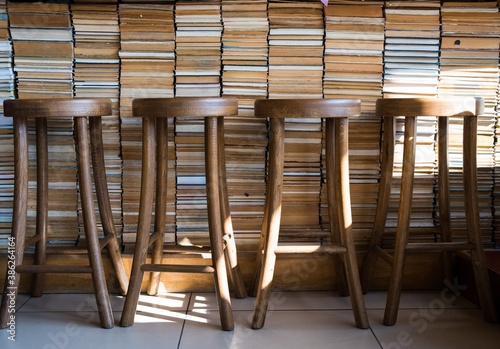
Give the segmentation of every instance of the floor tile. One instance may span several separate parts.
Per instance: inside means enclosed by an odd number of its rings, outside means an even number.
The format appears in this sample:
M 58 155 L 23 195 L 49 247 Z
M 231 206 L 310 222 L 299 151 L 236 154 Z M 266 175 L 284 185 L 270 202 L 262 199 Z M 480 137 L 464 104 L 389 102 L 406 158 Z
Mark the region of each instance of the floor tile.
M 138 310 L 144 310 L 148 308 L 155 308 L 169 310 L 182 311 L 182 310 L 186 311 L 191 301 L 192 297 L 190 293 L 160 293 L 160 294 L 152 296 L 144 294 L 140 295 L 138 303 Z
M 27 294 L 18 294 L 16 299 L 15 304 L 16 311 L 18 311 L 20 309 L 30 300 L 31 296 Z M 0 297 L 1 299 L 1 294 Z
M 31 297 L 19 311 L 20 312 L 43 312 L 45 311 L 54 312 L 75 311 L 80 312 L 97 311 L 97 306 L 94 294 L 44 294 L 40 297 Z M 111 295 L 110 300 L 113 311 L 121 311 L 123 307 L 124 298 L 121 296 Z
M 444 348 L 463 349 L 477 348 L 486 349 L 498 349 L 500 341 L 500 325 L 483 322 L 481 310 L 477 309 L 448 309 L 436 302 L 428 307 L 423 306 L 418 309 L 400 309 L 397 323 L 393 326 L 385 326 L 381 323 L 383 316 L 383 311 L 375 310 L 369 312 L 371 326 L 374 333 L 384 349 L 408 348 L 415 349 L 440 349 Z
M 272 291 L 268 309 L 275 310 L 316 310 L 339 309 L 351 309 L 350 297 L 341 297 L 338 292 L 330 291 L 302 291 L 290 292 Z M 189 309 L 191 310 L 196 309 L 217 310 L 217 305 L 216 298 L 214 293 L 193 293 L 193 297 Z M 250 296 L 243 299 L 231 298 L 233 309 L 234 311 L 242 310 L 253 311 L 255 306 L 256 298 Z
M 156 319 L 147 318 L 137 321 L 133 326 L 125 328 L 116 326 L 112 329 L 102 329 L 97 324 L 97 313 L 93 313 L 92 321 L 87 313 L 83 315 L 72 312 L 38 313 L 21 313 L 17 315 L 16 335 L 15 342 L 8 339 L 7 332 L 0 332 L 0 345 L 1 349 L 22 348 L 53 349 L 68 348 L 74 349 L 103 348 L 121 348 L 125 349 L 155 347 L 161 342 L 161 348 L 177 348 L 179 338 L 184 320 L 183 314 L 178 314 L 169 318 Z M 115 312 L 115 319 L 119 318 L 120 314 Z
M 235 327 L 234 331 L 224 331 L 220 329 L 219 315 L 217 311 L 197 310 L 187 314 L 205 318 L 207 322 L 193 321 L 187 318 L 181 342 L 180 349 L 196 349 L 200 347 L 200 338 L 203 338 L 203 348 L 229 348 L 233 349 L 258 348 L 270 349 L 275 348 L 299 349 L 308 348 L 334 348 L 338 349 L 347 348 L 364 348 L 368 349 L 380 347 L 373 334 L 370 330 L 363 330 L 355 327 L 352 312 L 343 310 L 335 311 L 278 311 L 268 314 L 264 328 L 257 330 L 251 330 L 250 325 L 253 312 L 247 311 L 234 311 Z
M 444 304 L 445 308 L 478 308 L 477 306 L 465 298 L 460 292 L 454 293 L 446 288 L 440 291 L 436 290 L 422 291 L 403 291 L 401 294 L 400 305 L 400 309 L 413 309 L 435 303 L 435 302 Z M 385 309 L 387 295 L 387 291 L 371 291 L 364 296 L 367 309 L 377 309 L 381 310 Z
M 235 349 L 256 348 L 326 348 L 393 349 L 409 347 L 413 349 L 451 348 L 456 349 L 476 347 L 483 349 L 497 348 L 500 341 L 500 324 L 489 324 L 483 321 L 481 310 L 466 299 L 447 290 L 437 291 L 403 291 L 398 321 L 395 326 L 384 326 L 382 322 L 387 292 L 370 292 L 365 296 L 371 328 L 364 331 L 355 327 L 349 297 L 341 297 L 335 292 L 326 291 L 312 292 L 273 292 L 264 328 L 257 330 L 251 329 L 255 298 L 232 299 L 235 331 L 223 331 L 220 326 L 220 320 L 214 293 L 162 293 L 156 296 L 140 295 L 134 325 L 126 328 L 119 327 L 124 297 L 111 295 L 116 327 L 108 330 L 100 328 L 98 314 L 95 310 L 95 297 L 91 294 L 47 294 L 37 298 L 20 294 L 15 305 L 19 310 L 15 315 L 15 342 L 9 339 L 9 330 L 0 330 L 0 349 L 20 348 L 55 349 L 107 348 L 134 349 L 141 347 L 155 347 L 184 349 L 199 348 L 201 344 L 204 349 L 227 348 Z
M 218 308 L 217 302 L 216 298 L 215 293 L 193 293 L 189 307 L 189 310 L 199 309 L 212 310 L 217 310 Z M 231 303 L 234 310 L 253 310 L 255 305 L 255 297 L 249 297 L 238 299 L 232 296 Z

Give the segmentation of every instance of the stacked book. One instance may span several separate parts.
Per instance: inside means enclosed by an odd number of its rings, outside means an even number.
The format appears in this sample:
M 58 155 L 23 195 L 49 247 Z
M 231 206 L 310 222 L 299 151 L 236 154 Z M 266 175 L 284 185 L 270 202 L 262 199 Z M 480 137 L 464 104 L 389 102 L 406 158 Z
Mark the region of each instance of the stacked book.
M 16 3 L 8 3 L 8 13 L 14 53 L 13 63 L 17 81 L 18 98 L 55 98 L 60 97 L 69 98 L 73 97 L 73 33 L 68 5 L 53 3 Z M 72 122 L 67 120 L 50 120 L 48 124 L 49 144 L 56 145 L 58 151 L 51 151 L 49 157 L 49 189 L 49 239 L 53 242 L 74 244 L 77 238 L 78 226 L 77 208 L 78 204 L 76 178 L 76 170 Z M 31 156 L 29 177 L 30 183 L 28 198 L 28 231 L 34 231 L 35 221 L 35 206 L 36 192 L 35 188 L 36 162 Z M 34 129 L 30 128 L 29 132 L 34 135 Z
M 9 31 L 9 21 L 6 6 L 6 0 L 0 2 L 0 102 L 6 99 L 10 99 L 14 97 L 14 76 L 12 66 L 12 43 Z M 3 119 L 3 112 L 0 112 L 0 125 L 12 125 L 12 119 Z M 3 111 L 3 103 L 0 103 L 0 111 Z
M 12 66 L 12 44 L 10 37 L 8 26 L 8 16 L 6 8 L 6 1 L 0 1 L 0 99 L 0 246 L 6 246 L 7 240 L 3 237 L 9 234 L 11 229 L 14 171 L 14 166 L 12 124 L 12 118 L 6 118 L 3 114 L 3 100 L 14 98 L 14 78 Z
M 335 1 L 330 1 L 329 6 L 325 8 L 325 47 L 324 58 L 325 62 L 324 83 L 324 98 L 360 98 L 362 102 L 362 112 L 373 115 L 376 99 L 381 97 L 383 63 L 382 58 L 384 46 L 384 19 L 382 2 L 365 5 L 360 5 L 356 2 L 347 3 L 343 0 L 340 5 Z
M 117 6 L 113 5 L 80 4 L 81 1 L 76 1 L 71 7 L 74 35 L 74 95 L 78 98 L 111 98 L 113 109 L 112 115 L 102 117 L 104 150 L 108 187 L 116 230 L 120 236 L 122 228 L 121 217 L 121 167 L 119 121 L 119 59 L 118 54 L 120 39 Z M 82 218 L 79 225 L 83 225 Z
M 500 193 L 500 173 L 498 169 L 500 166 L 500 148 L 497 143 L 495 146 L 494 180 L 493 195 L 493 212 L 495 221 L 494 222 L 494 241 L 496 246 L 500 245 L 500 219 L 498 216 L 500 212 L 500 196 L 497 194 Z M 500 77 L 499 82 L 497 87 L 496 114 L 496 130 L 495 135 L 498 140 L 498 131 L 500 128 L 499 121 L 500 123 L 500 107 L 498 107 L 500 104 Z M 500 9 L 500 0 L 497 5 Z M 499 71 L 500 69 L 500 60 L 499 62 Z
M 386 2 L 385 14 L 386 18 L 385 32 L 383 97 L 387 98 L 396 97 L 436 97 L 437 91 L 439 69 L 440 19 L 440 1 L 429 1 L 390 1 Z M 411 222 L 411 227 L 419 227 L 411 238 L 417 241 L 426 241 L 434 237 L 424 232 L 426 227 L 434 227 L 436 166 L 435 139 L 437 121 L 435 117 L 417 117 L 417 134 L 416 165 L 414 176 L 414 189 Z M 389 210 L 388 226 L 396 226 L 403 151 L 404 120 L 398 118 L 396 122 L 396 144 L 393 195 Z
M 267 124 L 265 118 L 253 118 L 253 107 L 255 99 L 267 98 L 268 54 L 268 47 L 267 38 L 269 27 L 267 16 L 267 0 L 248 0 L 244 1 L 228 0 L 222 0 L 222 20 L 224 28 L 222 36 L 222 96 L 234 96 L 238 98 L 239 108 L 238 116 L 225 118 L 225 136 L 226 162 L 231 213 L 238 241 L 257 240 L 261 226 L 265 189 L 265 152 L 267 144 L 266 130 Z
M 221 93 L 220 77 L 221 73 L 221 44 L 222 28 L 220 0 L 208 1 L 199 2 L 185 1 L 177 2 L 175 8 L 176 40 L 175 93 L 176 97 L 218 97 Z M 175 129 L 176 185 L 176 221 L 178 241 L 182 243 L 194 243 L 204 244 L 208 242 L 208 223 L 206 207 L 204 152 L 203 119 L 197 118 L 185 118 L 176 120 Z
M 296 99 L 301 98 L 323 98 L 323 67 L 324 33 L 323 6 L 322 2 L 290 1 L 270 1 L 268 5 L 269 28 L 269 98 L 273 99 L 282 98 Z M 320 221 L 321 159 L 322 125 L 320 119 L 287 119 L 285 126 L 286 146 L 282 220 L 282 225 L 318 225 Z
M 494 165 L 499 156 L 495 152 L 495 140 L 497 94 L 499 74 L 500 16 L 496 0 L 484 2 L 444 2 L 441 9 L 442 19 L 442 44 L 440 60 L 441 68 L 438 94 L 442 97 L 455 96 L 465 96 L 482 97 L 485 101 L 485 112 L 478 119 L 478 184 L 479 188 L 481 222 L 485 236 L 485 241 L 491 242 L 491 231 L 493 223 L 491 194 L 497 182 L 498 175 L 494 176 Z M 452 215 L 455 229 L 462 230 L 464 226 L 463 213 L 463 193 L 461 189 L 462 177 L 460 171 L 462 164 L 462 148 L 461 143 L 462 119 L 450 120 L 452 135 L 450 142 L 450 167 L 454 173 L 451 178 L 452 206 Z M 494 207 L 498 207 L 498 197 L 494 194 Z
M 71 98 L 73 94 L 72 82 L 73 56 L 73 36 L 68 5 L 58 4 L 26 3 L 9 3 L 8 9 L 12 40 L 15 54 L 14 59 L 14 69 L 17 78 L 18 98 L 42 98 L 65 97 Z
M 220 4 L 220 0 L 199 1 L 201 2 L 183 1 L 178 1 L 175 7 L 176 41 L 175 93 L 177 97 L 188 96 L 220 96 L 221 90 L 220 80 L 221 64 L 221 44 L 222 28 Z
M 267 38 L 269 30 L 269 24 L 267 16 L 267 0 L 248 0 L 244 1 L 230 0 L 222 0 L 222 20 L 224 28 L 222 36 L 222 91 L 223 95 L 239 96 L 240 116 L 253 116 L 253 105 L 255 98 L 267 98 L 268 56 L 269 52 Z
M 325 49 L 324 58 L 325 62 L 324 83 L 324 98 L 360 98 L 362 107 L 362 116 L 349 119 L 349 142 L 351 194 L 351 201 L 353 217 L 353 227 L 357 233 L 356 238 L 362 239 L 370 234 L 375 212 L 377 197 L 379 168 L 380 118 L 374 117 L 376 99 L 382 97 L 383 55 L 384 41 L 384 27 L 383 2 L 372 1 L 368 4 L 359 5 L 358 1 L 330 1 L 329 6 L 325 8 Z M 326 217 L 326 197 L 323 196 L 323 216 Z M 326 196 L 326 189 L 322 193 Z
M 142 119 L 138 117 L 132 117 L 132 99 L 137 98 L 170 98 L 174 96 L 174 42 L 175 36 L 173 4 L 130 4 L 119 4 L 120 32 L 120 49 L 118 53 L 121 61 L 120 70 L 120 106 L 123 171 L 123 237 L 124 244 L 135 241 L 140 193 L 141 158 L 142 144 L 141 131 Z M 165 239 L 172 242 L 175 238 L 175 234 L 170 226 Z M 171 206 L 168 206 L 168 225 L 173 225 L 173 211 Z M 173 171 L 172 164 L 169 172 Z

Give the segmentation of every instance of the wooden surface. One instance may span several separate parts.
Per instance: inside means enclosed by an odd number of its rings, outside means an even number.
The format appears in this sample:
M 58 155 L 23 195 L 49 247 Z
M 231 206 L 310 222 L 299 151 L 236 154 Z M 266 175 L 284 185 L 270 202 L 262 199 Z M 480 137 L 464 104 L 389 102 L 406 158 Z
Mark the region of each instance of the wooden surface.
M 273 291 L 280 291 L 284 292 L 293 291 L 326 290 L 338 291 L 334 260 L 330 257 L 319 260 L 311 256 L 303 255 L 282 255 L 277 258 L 275 276 L 273 282 Z M 442 268 L 442 257 L 440 253 L 432 252 L 425 252 L 417 254 L 409 252 L 407 256 L 407 265 L 403 282 L 403 289 L 422 290 L 441 290 L 445 287 Z M 180 292 L 201 292 L 214 293 L 213 275 L 209 274 L 194 274 L 172 273 L 161 273 L 159 291 Z M 45 281 L 45 293 L 93 293 L 90 276 L 85 274 L 48 274 Z M 250 285 L 254 275 L 256 255 L 254 247 L 250 246 L 245 250 L 239 245 L 238 259 L 240 263 L 245 284 Z M 379 260 L 371 284 L 371 291 L 387 290 L 390 273 L 390 267 L 385 263 Z M 163 263 L 176 265 L 185 263 L 207 265 L 211 263 L 210 259 L 206 257 L 182 256 L 178 254 L 164 254 Z M 104 254 L 103 260 L 108 286 L 110 293 L 117 295 L 121 294 L 119 283 L 114 273 L 113 268 L 108 256 Z M 85 256 L 68 257 L 63 255 L 50 255 L 47 260 L 48 265 L 64 263 L 71 265 L 83 265 L 88 262 Z M 30 293 L 31 275 L 27 275 L 21 279 L 19 293 Z M 130 273 L 133 253 L 124 253 L 123 259 L 127 273 Z M 141 292 L 148 292 L 150 272 L 146 272 L 142 282 Z M 357 252 L 359 266 L 363 260 L 365 252 Z M 0 258 L 0 268 L 6 268 L 6 258 Z M 33 262 L 33 256 L 28 255 L 24 258 L 27 264 Z M 0 275 L 0 287 L 3 285 L 5 274 Z
M 40 99 L 4 100 L 4 116 L 27 117 L 59 118 L 78 117 L 96 117 L 109 115 L 112 113 L 110 100 L 105 98 L 100 99 L 74 98 L 58 98 L 51 99 L 51 103 L 47 105 L 47 99 Z

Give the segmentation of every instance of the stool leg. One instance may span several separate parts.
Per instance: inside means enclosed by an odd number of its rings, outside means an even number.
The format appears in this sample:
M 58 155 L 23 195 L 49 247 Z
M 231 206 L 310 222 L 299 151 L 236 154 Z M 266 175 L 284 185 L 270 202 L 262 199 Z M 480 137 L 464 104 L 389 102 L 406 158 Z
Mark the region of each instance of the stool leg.
M 102 328 L 112 328 L 114 325 L 113 315 L 105 278 L 104 268 L 102 262 L 95 216 L 95 210 L 92 189 L 92 183 L 90 171 L 90 152 L 88 142 L 89 137 L 87 126 L 87 118 L 79 117 L 74 119 L 75 127 L 78 175 L 79 180 L 83 214 L 85 233 L 88 245 L 88 249 L 90 265 L 92 269 L 92 277 L 101 324 Z
M 116 229 L 114 224 L 108 189 L 107 179 L 105 170 L 104 151 L 102 135 L 102 126 L 101 117 L 89 117 L 90 140 L 95 187 L 101 221 L 105 235 L 107 239 L 107 247 L 111 261 L 115 271 L 115 276 L 117 277 L 122 295 L 126 294 L 128 286 L 128 277 L 122 259 L 120 246 L 116 234 Z
M 335 150 L 335 175 L 337 179 L 335 182 L 339 226 L 340 230 L 340 240 L 342 245 L 346 247 L 346 253 L 343 257 L 344 261 L 344 271 L 346 275 L 348 287 L 355 319 L 356 326 L 365 329 L 369 327 L 369 323 L 363 296 L 359 276 L 359 272 L 356 255 L 353 233 L 350 195 L 349 176 L 348 137 L 348 117 L 344 118 L 335 118 L 335 134 L 334 138 L 336 142 Z M 329 122 L 334 121 L 329 118 Z
M 256 302 L 252 325 L 252 329 L 261 329 L 264 325 L 265 319 L 269 302 L 276 258 L 274 251 L 278 244 L 281 216 L 281 209 L 283 180 L 284 148 L 284 119 L 276 119 L 272 118 L 270 122 L 269 143 L 269 160 L 268 181 L 265 206 L 267 212 L 265 215 L 266 221 L 263 222 L 263 230 L 267 234 L 261 234 L 261 239 L 266 238 L 263 244 L 262 259 L 262 263 L 260 267 Z M 258 255 L 262 252 L 258 250 Z
M 267 239 L 269 225 L 267 223 L 269 219 L 269 208 L 268 210 L 269 200 L 266 199 L 264 205 L 263 217 L 261 230 L 257 249 L 255 270 L 252 282 L 249 291 L 249 296 L 256 297 L 258 292 L 259 286 L 259 280 L 261 279 L 262 267 L 264 255 L 264 251 Z
M 413 192 L 416 144 L 416 117 L 406 117 L 405 122 L 404 149 L 400 196 L 394 256 L 392 270 L 387 299 L 385 313 L 383 323 L 386 325 L 394 325 L 397 319 L 401 292 L 402 276 L 403 278 L 406 249 L 406 245 L 408 240 L 410 221 Z
M 219 185 L 221 202 L 220 206 L 224 235 L 226 258 L 228 265 L 228 273 L 236 298 L 246 298 L 246 291 L 240 267 L 237 258 L 236 245 L 230 210 L 227 183 L 225 156 L 224 127 L 224 117 L 219 117 L 217 121 L 219 162 L 218 166 L 219 178 Z
M 128 290 L 119 326 L 126 327 L 133 325 L 137 306 L 141 290 L 143 275 L 141 267 L 146 261 L 149 240 L 154 191 L 154 179 L 155 137 L 155 120 L 152 118 L 143 118 L 142 135 L 143 139 L 142 158 L 141 187 L 141 193 L 138 224 L 132 265 Z
M 46 246 L 48 215 L 48 146 L 47 133 L 47 118 L 35 118 L 36 128 L 37 185 L 36 232 L 37 239 L 35 243 L 34 265 L 44 265 L 46 260 Z M 32 296 L 37 297 L 41 296 L 43 292 L 45 275 L 44 273 L 34 273 L 32 281 L 32 288 L 31 292 Z
M 477 117 L 470 117 L 466 116 L 464 119 L 463 160 L 464 173 L 463 178 L 466 220 L 467 230 L 469 239 L 476 247 L 470 251 L 472 266 L 476 283 L 479 300 L 484 316 L 485 320 L 489 322 L 498 322 L 499 320 L 491 290 L 485 258 L 481 233 L 477 185 Z
M 219 184 L 219 175 L 218 171 L 219 161 L 218 139 L 217 128 L 217 117 L 207 117 L 205 120 L 205 153 L 206 175 L 207 198 L 208 223 L 210 234 L 210 241 L 212 252 L 212 258 L 215 276 L 215 283 L 221 321 L 221 327 L 225 330 L 234 330 L 234 324 L 226 267 L 226 261 L 224 257 L 223 238 L 223 230 L 220 211 L 221 203 Z
M 439 226 L 442 242 L 452 242 L 451 224 L 450 203 L 449 175 L 448 154 L 448 131 L 449 117 L 438 117 L 438 192 L 439 214 Z M 453 277 L 452 254 L 450 251 L 443 251 L 443 264 L 445 279 L 453 283 Z
M 27 119 L 24 117 L 13 117 L 14 135 L 14 152 L 16 160 L 14 166 L 15 175 L 14 186 L 12 230 L 9 242 L 7 265 L 3 294 L 0 310 L 0 328 L 8 328 L 10 319 L 12 315 L 9 310 L 16 304 L 20 274 L 15 271 L 15 266 L 23 264 L 23 257 L 27 215 L 28 189 L 28 138 Z
M 360 277 L 364 294 L 368 290 L 371 277 L 373 275 L 378 256 L 377 250 L 382 242 L 386 223 L 388 209 L 390 200 L 391 186 L 393 175 L 395 140 L 395 126 L 396 118 L 385 118 L 383 122 L 383 137 L 381 149 L 381 173 L 378 194 L 378 198 L 371 240 L 362 267 Z
M 326 128 L 325 133 L 326 181 L 327 185 L 327 198 L 330 222 L 330 231 L 331 239 L 334 244 L 341 244 L 340 233 L 341 229 L 340 222 L 338 215 L 339 210 L 336 198 L 337 184 L 335 181 L 336 166 L 335 157 L 335 140 L 336 142 L 335 124 L 333 119 L 326 119 L 325 124 Z M 335 272 L 337 279 L 338 290 L 341 296 L 347 296 L 349 295 L 343 259 L 339 254 L 334 254 Z
M 166 218 L 166 212 L 168 188 L 168 118 L 156 118 L 157 128 L 157 163 L 155 205 L 155 223 L 154 223 L 156 239 L 153 245 L 151 260 L 151 264 L 161 264 L 163 259 L 163 253 Z M 151 272 L 150 276 L 149 285 L 147 292 L 150 296 L 158 294 L 161 272 Z

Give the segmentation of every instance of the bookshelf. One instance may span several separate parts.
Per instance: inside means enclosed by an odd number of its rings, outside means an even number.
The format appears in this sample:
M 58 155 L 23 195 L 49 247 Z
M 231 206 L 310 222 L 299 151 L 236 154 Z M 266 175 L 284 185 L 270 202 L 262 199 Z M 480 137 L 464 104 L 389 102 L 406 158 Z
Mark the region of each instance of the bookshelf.
M 107 1 L 103 2 L 75 1 L 64 3 L 0 2 L 0 98 L 68 96 L 107 96 L 113 100 L 113 114 L 104 120 L 106 162 L 115 222 L 125 244 L 134 242 L 138 207 L 140 164 L 140 120 L 131 117 L 131 100 L 136 97 L 161 97 L 211 95 L 230 95 L 239 98 L 239 115 L 226 121 L 226 149 L 230 201 L 237 243 L 253 245 L 257 242 L 265 193 L 266 122 L 252 118 L 253 101 L 259 98 L 354 97 L 363 99 L 363 115 L 350 124 L 350 156 L 354 229 L 358 246 L 362 249 L 370 233 L 378 183 L 378 161 L 381 132 L 380 120 L 373 117 L 374 100 L 383 96 L 410 95 L 454 96 L 471 95 L 484 97 L 488 106 L 480 121 L 479 179 L 483 233 L 487 246 L 499 245 L 500 197 L 499 148 L 496 141 L 500 115 L 499 58 L 500 17 L 498 1 L 465 2 L 433 1 L 364 1 L 330 0 L 327 8 L 319 1 L 207 0 L 200 1 Z M 190 229 L 204 235 L 203 169 L 199 166 L 202 155 L 198 122 L 192 121 L 168 124 L 171 137 L 169 181 L 175 202 L 168 207 L 166 242 L 181 239 Z M 322 154 L 317 150 L 322 139 L 322 125 L 313 119 L 287 123 L 286 130 L 291 140 L 286 146 L 293 151 L 287 161 L 284 222 L 326 224 L 322 183 Z M 79 219 L 75 167 L 66 150 L 72 145 L 70 124 L 52 123 L 50 136 L 60 140 L 60 150 L 54 158 L 51 177 L 56 196 L 64 198 L 64 202 L 50 209 L 55 221 L 50 233 L 54 243 L 73 243 L 78 237 Z M 435 197 L 435 119 L 420 120 L 419 148 L 422 160 L 418 166 L 415 224 L 421 226 L 431 225 L 436 216 L 433 204 Z M 0 246 L 10 231 L 13 169 L 11 124 L 9 119 L 0 115 Z M 452 167 L 459 168 L 461 149 L 452 142 Z M 462 226 L 459 201 L 453 208 L 456 230 Z M 458 171 L 453 176 L 453 189 L 462 181 Z M 459 126 L 452 123 L 453 132 L 460 132 Z M 462 193 L 454 189 L 457 201 Z M 418 239 L 433 238 L 419 234 Z

